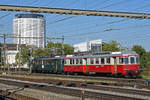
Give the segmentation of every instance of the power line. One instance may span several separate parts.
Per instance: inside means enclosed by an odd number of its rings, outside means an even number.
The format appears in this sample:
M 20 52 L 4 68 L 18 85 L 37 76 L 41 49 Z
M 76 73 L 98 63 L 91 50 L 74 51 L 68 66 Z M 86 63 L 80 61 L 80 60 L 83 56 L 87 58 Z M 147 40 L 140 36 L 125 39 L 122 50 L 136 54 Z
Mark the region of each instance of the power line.
M 65 36 L 66 38 L 73 37 L 74 38 L 75 37 L 87 35 L 91 35 L 97 33 L 103 33 L 108 31 L 119 30 L 126 29 L 139 28 L 143 27 L 150 26 L 150 24 L 145 24 L 147 25 L 136 25 L 123 28 L 119 28 L 115 29 L 116 28 L 112 29 L 114 28 L 110 29 L 112 28 L 108 29 L 106 29 L 98 31 L 92 32 L 88 32 L 80 34 L 73 35 L 69 36 Z
M 66 17 L 52 22 L 51 22 L 47 24 L 52 24 L 63 21 L 70 19 L 76 16 L 69 16 L 71 17 Z
M 128 21 L 130 19 L 122 19 L 120 20 L 109 22 L 105 24 L 97 24 L 92 26 L 94 27 L 81 28 L 79 28 L 83 30 L 84 29 L 94 28 L 97 27 L 101 25 L 105 25 L 117 23 L 125 21 Z M 149 5 L 150 5 L 150 4 L 148 4 L 147 5 L 140 7 L 139 7 L 134 10 L 138 10 L 148 6 Z M 69 33 L 68 31 L 67 33 Z
M 12 13 L 8 12 L 7 14 L 0 16 L 0 20 L 1 19 L 5 17 L 10 15 Z
M 113 3 L 104 7 L 98 8 L 97 10 L 103 9 L 117 5 L 130 1 L 128 0 L 123 0 L 116 3 Z

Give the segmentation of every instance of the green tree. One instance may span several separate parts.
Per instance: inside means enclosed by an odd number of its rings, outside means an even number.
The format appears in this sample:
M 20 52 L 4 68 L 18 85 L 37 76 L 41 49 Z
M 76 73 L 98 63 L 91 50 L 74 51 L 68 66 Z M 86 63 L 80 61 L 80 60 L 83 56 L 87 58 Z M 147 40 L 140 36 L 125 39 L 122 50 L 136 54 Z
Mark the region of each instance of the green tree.
M 150 59 L 150 52 L 146 52 L 146 51 L 142 46 L 138 45 L 135 45 L 132 47 L 132 51 L 135 51 L 138 55 L 139 53 L 140 59 L 140 63 L 142 67 L 142 68 L 146 69 L 150 67 L 149 65 Z
M 0 66 L 2 66 L 2 49 L 0 47 Z
M 62 44 L 60 43 L 56 43 L 50 42 L 47 44 L 47 48 L 51 51 L 51 53 L 55 52 L 55 54 L 60 55 L 62 54 Z M 64 44 L 64 53 L 65 55 L 69 54 L 73 54 L 74 49 L 73 48 L 73 47 L 68 44 Z
M 48 56 L 49 54 L 49 53 L 48 49 L 45 49 L 40 48 L 33 50 L 33 55 L 31 56 L 35 57 Z
M 49 42 L 47 45 L 47 47 L 49 50 L 51 54 L 60 55 L 62 54 L 62 44 L 61 43 L 57 43 Z
M 21 65 L 28 64 L 29 60 L 29 48 L 27 46 L 23 46 L 21 47 L 20 58 L 20 63 Z M 17 53 L 15 58 L 16 60 L 16 64 L 19 64 L 19 53 Z
M 150 70 L 150 59 L 146 64 L 148 70 Z
M 132 48 L 132 51 L 135 51 L 138 55 L 139 53 L 140 58 L 144 53 L 145 55 L 146 51 L 142 46 L 138 45 L 134 45 Z
M 113 40 L 108 43 L 104 43 L 102 49 L 104 51 L 112 51 L 110 52 L 120 51 L 120 44 Z
M 64 51 L 65 55 L 69 54 L 73 54 L 74 50 L 75 49 L 71 46 L 67 44 L 64 44 Z
M 147 52 L 143 54 L 140 58 L 140 62 L 142 67 L 147 69 L 148 68 L 150 67 L 148 63 L 149 61 L 150 63 L 150 52 Z

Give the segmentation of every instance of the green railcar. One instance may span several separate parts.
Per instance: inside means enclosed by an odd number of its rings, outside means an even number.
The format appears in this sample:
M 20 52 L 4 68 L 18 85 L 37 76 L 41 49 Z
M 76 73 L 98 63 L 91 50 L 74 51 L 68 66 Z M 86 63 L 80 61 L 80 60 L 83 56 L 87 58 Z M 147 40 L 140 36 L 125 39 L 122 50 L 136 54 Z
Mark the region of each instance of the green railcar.
M 64 59 L 61 57 L 50 58 L 46 57 L 41 57 L 37 58 L 34 58 L 32 61 L 32 72 L 37 72 L 42 73 L 40 72 L 47 73 L 63 73 L 64 71 Z

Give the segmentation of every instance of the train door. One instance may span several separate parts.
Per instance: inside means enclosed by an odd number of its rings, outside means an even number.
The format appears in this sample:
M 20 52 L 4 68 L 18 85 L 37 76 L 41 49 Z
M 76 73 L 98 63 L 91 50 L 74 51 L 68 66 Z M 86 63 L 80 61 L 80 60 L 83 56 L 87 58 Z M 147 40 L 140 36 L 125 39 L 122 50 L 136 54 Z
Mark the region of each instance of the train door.
M 55 64 L 54 66 L 56 66 L 55 69 L 56 67 L 55 72 L 56 74 L 58 71 L 58 65 L 59 61 L 56 60 L 58 59 L 54 59 L 55 61 L 54 60 Z
M 116 57 L 112 57 L 114 58 L 114 74 L 117 74 L 117 58 Z
M 82 59 L 83 61 L 83 66 L 82 64 L 83 68 L 83 73 L 87 73 L 87 58 Z

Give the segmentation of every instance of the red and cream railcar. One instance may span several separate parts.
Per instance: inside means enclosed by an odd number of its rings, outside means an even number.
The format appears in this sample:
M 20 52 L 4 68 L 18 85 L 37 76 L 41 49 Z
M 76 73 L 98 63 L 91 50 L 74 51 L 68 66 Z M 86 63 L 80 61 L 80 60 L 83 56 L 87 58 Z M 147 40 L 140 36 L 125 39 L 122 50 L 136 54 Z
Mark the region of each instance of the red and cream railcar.
M 114 75 L 132 76 L 138 76 L 140 74 L 141 70 L 139 62 L 139 55 L 132 51 L 131 52 L 127 51 L 129 52 L 113 52 L 105 54 L 103 53 L 95 55 L 90 55 L 76 56 L 72 56 L 64 58 L 65 62 L 64 67 L 64 72 L 79 73 L 77 72 L 84 73 L 102 73 Z

